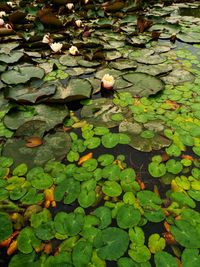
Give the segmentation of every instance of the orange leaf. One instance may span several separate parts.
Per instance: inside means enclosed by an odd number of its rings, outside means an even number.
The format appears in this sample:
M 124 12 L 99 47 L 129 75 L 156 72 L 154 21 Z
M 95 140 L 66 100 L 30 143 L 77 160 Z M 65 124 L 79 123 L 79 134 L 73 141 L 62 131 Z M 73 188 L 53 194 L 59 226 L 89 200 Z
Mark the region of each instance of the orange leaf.
M 92 158 L 93 157 L 93 153 L 91 153 L 93 152 L 89 153 L 83 156 L 79 159 L 78 164 L 79 165 L 83 164 L 84 162 Z
M 168 232 L 164 233 L 163 232 L 163 236 L 165 239 L 167 244 L 169 245 L 173 245 L 177 244 L 177 243 L 172 234 Z
M 7 253 L 9 256 L 15 253 L 17 249 L 17 240 L 16 240 L 12 241 L 12 242 L 8 248 L 7 251 Z
M 167 232 L 170 232 L 170 225 L 166 222 L 168 221 L 164 221 L 164 226 Z
M 165 103 L 169 105 L 170 105 L 172 110 L 175 110 L 181 106 L 174 101 L 170 100 L 166 100 Z
M 44 245 L 44 251 L 46 254 L 50 254 L 52 251 L 52 246 L 50 242 Z
M 42 142 L 43 143 L 41 138 L 37 137 L 30 137 L 27 139 L 27 143 L 25 144 L 27 148 L 28 147 L 31 148 L 40 146 L 41 144 L 42 146 Z
M 194 159 L 192 156 L 183 154 L 181 157 L 181 158 L 186 159 L 193 161 Z
M 51 188 L 47 189 L 44 190 L 45 198 L 45 208 L 49 208 L 50 204 L 52 207 L 56 207 L 56 201 L 55 203 L 54 192 L 55 188 L 53 185 Z
M 9 238 L 8 238 L 0 243 L 0 247 L 8 247 L 10 244 L 13 238 L 17 236 L 19 233 L 19 231 L 16 231 L 12 233 Z

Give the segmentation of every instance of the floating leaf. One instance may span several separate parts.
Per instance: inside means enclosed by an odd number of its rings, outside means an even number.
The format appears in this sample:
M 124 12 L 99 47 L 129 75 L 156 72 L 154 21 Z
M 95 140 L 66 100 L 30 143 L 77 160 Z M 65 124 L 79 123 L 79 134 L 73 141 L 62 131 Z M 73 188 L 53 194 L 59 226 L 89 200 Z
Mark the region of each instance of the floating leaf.
M 176 267 L 178 266 L 177 263 L 176 259 L 168 253 L 166 252 L 157 252 L 154 257 L 156 267 L 161 267 L 159 266 L 166 267 Z
M 121 195 L 122 191 L 121 187 L 117 182 L 113 181 L 106 181 L 103 186 L 102 189 L 103 193 L 107 195 L 108 196 L 112 197 L 116 197 L 120 195 Z
M 151 253 L 155 253 L 161 251 L 165 248 L 166 243 L 164 238 L 160 237 L 159 234 L 152 234 L 149 238 L 148 242 L 148 246 L 151 252 Z
M 96 238 L 94 240 L 94 246 L 95 246 L 97 250 L 97 254 L 101 259 L 110 260 L 116 260 L 120 258 L 124 254 L 128 247 L 129 240 L 128 235 L 124 230 L 119 229 L 115 227 L 108 227 L 97 234 Z
M 146 96 L 150 95 L 155 94 L 164 88 L 164 85 L 161 80 L 158 79 L 151 75 L 142 73 L 138 73 L 134 72 L 136 73 L 130 73 L 123 75 L 123 78 L 129 82 L 133 83 L 132 84 L 132 88 L 131 86 L 128 90 L 133 96 Z
M 1 227 L 0 236 L 0 242 L 8 238 L 12 233 L 12 223 L 7 213 L 5 213 L 1 212 L 0 215 L 0 223 Z
M 200 246 L 200 230 L 199 232 L 198 228 L 194 228 L 189 222 L 182 220 L 178 220 L 180 221 L 175 221 L 175 225 L 173 226 L 172 224 L 171 228 L 171 232 L 177 242 L 179 242 L 183 247 L 190 248 L 199 248 Z
M 60 213 L 57 213 L 54 219 L 55 230 L 60 234 L 65 235 L 73 236 L 78 234 L 82 229 L 84 221 L 83 216 L 82 214 L 68 213 L 62 212 L 58 212 Z
M 17 70 L 10 70 L 2 74 L 1 77 L 2 81 L 7 84 L 16 84 L 25 83 L 31 79 L 32 78 L 39 78 L 39 79 L 43 78 L 44 74 L 44 70 L 42 68 L 31 66 L 33 67 L 25 66 L 27 67 L 22 67 Z
M 122 205 L 118 210 L 116 220 L 117 218 L 117 223 L 119 227 L 125 229 L 130 228 L 135 226 L 139 223 L 141 219 L 141 215 L 139 210 L 134 208 L 133 206 L 127 205 Z
M 92 256 L 92 244 L 84 240 L 80 240 L 75 246 L 73 249 L 72 254 L 72 259 L 75 266 L 80 267 L 87 265 L 90 261 Z

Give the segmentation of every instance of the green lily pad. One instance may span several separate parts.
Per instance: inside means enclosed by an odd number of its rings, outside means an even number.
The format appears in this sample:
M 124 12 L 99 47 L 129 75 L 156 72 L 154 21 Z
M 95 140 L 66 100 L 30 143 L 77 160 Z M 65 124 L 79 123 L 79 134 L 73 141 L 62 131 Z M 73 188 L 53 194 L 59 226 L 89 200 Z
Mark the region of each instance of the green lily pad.
M 189 249 L 189 248 L 184 250 L 181 257 L 182 261 L 184 267 L 191 267 L 189 266 L 198 267 L 200 264 L 200 259 L 199 250 L 197 249 Z
M 173 159 L 171 159 L 167 161 L 166 164 L 166 169 L 169 173 L 176 174 L 180 173 L 182 171 L 183 167 L 180 161 L 177 161 Z
M 49 83 L 45 83 L 41 80 L 37 80 L 30 82 L 30 84 L 25 84 L 27 85 L 20 84 L 14 87 L 8 87 L 6 91 L 6 98 L 18 101 L 19 102 L 26 102 L 35 103 L 39 98 L 40 102 L 42 98 L 45 98 L 49 96 L 54 94 L 56 90 L 56 86 L 53 84 Z
M 165 248 L 166 244 L 165 239 L 159 236 L 159 234 L 152 234 L 149 238 L 148 242 L 148 246 L 151 252 L 151 253 L 155 253 L 161 251 Z
M 62 55 L 59 60 L 60 63 L 65 66 L 71 67 L 75 67 L 79 65 L 77 61 L 77 58 L 69 55 Z
M 64 118 L 69 115 L 68 110 L 65 106 L 57 105 L 45 105 L 41 104 L 33 107 L 31 106 L 27 106 L 24 110 L 19 107 L 20 108 L 12 110 L 12 108 L 8 114 L 4 117 L 4 125 L 10 129 L 15 130 L 17 129 L 26 122 L 34 120 L 46 121 L 46 125 L 45 130 L 47 131 L 53 128 L 57 125 L 63 122 Z
M 17 51 L 12 51 L 7 54 L 5 53 L 0 54 L 0 61 L 8 64 L 18 62 L 20 58 L 23 58 L 21 57 L 25 54 L 23 52 Z
M 78 267 L 87 266 L 91 259 L 92 255 L 92 244 L 88 242 L 85 240 L 80 240 L 75 246 L 73 249 L 72 254 L 72 258 L 74 265 Z
M 26 142 L 24 138 L 14 138 L 7 141 L 3 149 L 2 153 L 4 156 L 9 155 L 14 159 L 14 167 L 22 163 L 26 163 L 29 168 L 36 166 L 42 166 L 48 161 L 52 159 L 58 160 L 58 161 L 63 159 L 70 148 L 70 143 L 71 141 L 69 135 L 63 132 L 58 132 L 46 135 L 43 139 L 43 143 L 40 147 L 30 148 L 25 146 Z
M 40 247 L 41 241 L 36 237 L 32 228 L 27 226 L 28 227 L 23 228 L 20 232 L 20 233 L 17 238 L 18 246 L 19 251 L 25 254 L 28 254 L 32 252 L 34 248 L 35 249 L 38 249 Z
M 92 92 L 92 86 L 88 80 L 84 79 L 79 79 L 75 78 L 77 79 L 70 79 L 70 81 L 65 85 L 60 84 L 62 83 L 57 83 L 57 90 L 54 96 L 49 99 L 49 102 L 69 102 L 74 100 L 78 100 L 90 97 Z
M 152 176 L 158 178 L 163 176 L 163 174 L 164 176 L 166 172 L 166 168 L 164 163 L 160 163 L 160 164 L 156 162 L 151 162 L 148 166 L 148 170 L 151 175 Z
M 198 228 L 194 228 L 189 222 L 182 220 L 177 220 L 179 221 L 175 221 L 175 225 L 173 226 L 172 224 L 171 228 L 171 232 L 177 242 L 179 242 L 183 247 L 190 248 L 199 248 L 200 246 L 200 232 Z
M 129 239 L 128 235 L 124 230 L 116 228 L 117 227 L 109 227 L 99 232 L 101 233 L 98 233 L 94 240 L 94 246 L 95 246 L 97 250 L 97 254 L 101 259 L 110 260 L 116 260 L 120 258 L 124 254 L 128 247 Z
M 139 210 L 134 208 L 133 206 L 127 205 L 122 205 L 118 210 L 116 219 L 119 227 L 125 229 L 130 228 L 135 226 L 139 223 L 141 219 L 141 215 Z
M 175 257 L 174 257 L 168 253 L 163 251 L 161 252 L 157 252 L 154 257 L 156 267 L 176 267 L 178 266 Z
M 164 63 L 160 64 L 152 65 L 147 65 L 139 64 L 136 70 L 136 72 L 144 73 L 149 74 L 155 76 L 162 74 L 167 73 L 173 70 L 173 67 L 169 64 Z
M 76 235 L 81 231 L 83 227 L 84 219 L 82 214 L 68 213 L 64 212 L 60 212 L 58 213 L 57 213 L 54 219 L 54 223 L 56 232 L 60 233 L 59 234 L 72 236 Z
M 140 246 L 136 246 L 135 248 L 135 246 L 128 251 L 129 256 L 135 261 L 139 263 L 147 262 L 151 257 L 151 254 L 148 248 L 144 245 Z
M 119 138 L 118 134 L 114 133 L 109 133 L 103 136 L 102 137 L 102 145 L 107 148 L 112 148 L 116 146 L 119 142 Z
M 117 182 L 113 181 L 106 181 L 103 186 L 102 189 L 103 193 L 107 195 L 108 196 L 112 197 L 116 197 L 120 195 L 121 195 L 122 191 L 121 187 Z
M 3 241 L 9 237 L 12 233 L 13 232 L 12 227 L 12 223 L 8 214 L 6 213 L 1 212 L 0 215 L 0 223 L 1 227 L 0 236 L 0 242 Z
M 190 72 L 186 70 L 181 69 L 178 69 L 174 70 L 168 75 L 161 78 L 166 84 L 171 84 L 175 85 L 187 82 L 191 82 L 194 81 L 194 75 Z
M 16 84 L 25 83 L 31 79 L 32 78 L 39 78 L 39 79 L 43 78 L 44 74 L 45 74 L 43 69 L 38 67 L 31 66 L 27 66 L 25 67 L 21 67 L 15 70 L 10 70 L 2 74 L 1 77 L 2 81 L 7 84 Z
M 48 241 L 54 238 L 55 236 L 55 232 L 54 223 L 53 221 L 49 221 L 41 224 L 34 230 L 36 237 L 42 240 L 44 240 Z
M 160 64 L 166 61 L 167 59 L 166 57 L 156 54 L 152 54 L 154 55 L 151 55 L 139 57 L 136 58 L 136 61 L 140 63 L 154 65 Z
M 27 180 L 30 181 L 31 185 L 37 189 L 45 189 L 51 187 L 51 186 L 53 183 L 53 178 L 48 174 L 43 171 L 43 168 L 39 167 L 35 167 L 28 172 L 27 176 Z
M 123 78 L 129 82 L 130 82 L 132 83 L 132 87 L 128 88 L 128 91 L 132 93 L 132 95 L 146 96 L 150 95 L 155 94 L 160 91 L 164 88 L 164 86 L 163 82 L 159 79 L 151 75 L 143 73 L 138 73 L 134 72 L 136 73 L 130 73 L 123 75 Z
M 137 64 L 136 61 L 132 61 L 128 59 L 119 59 L 115 61 L 110 63 L 109 66 L 109 67 L 119 70 L 125 70 L 136 69 L 137 68 Z
M 100 220 L 99 229 L 104 229 L 106 228 L 111 224 L 112 220 L 112 214 L 110 208 L 103 206 L 102 207 L 98 207 L 98 208 L 94 210 L 93 214 L 99 218 Z
M 200 43 L 200 34 L 198 32 L 188 31 L 186 33 L 182 32 L 180 32 L 177 34 L 177 38 L 182 41 L 186 43 Z

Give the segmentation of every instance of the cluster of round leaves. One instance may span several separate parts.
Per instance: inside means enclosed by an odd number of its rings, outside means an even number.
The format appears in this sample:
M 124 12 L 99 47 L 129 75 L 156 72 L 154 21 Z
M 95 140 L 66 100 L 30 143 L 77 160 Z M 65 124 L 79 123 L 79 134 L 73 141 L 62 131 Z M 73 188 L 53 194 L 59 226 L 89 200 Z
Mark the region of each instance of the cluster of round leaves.
M 15 168 L 9 178 L 5 179 L 8 174 L 8 168 L 12 166 L 12 159 L 1 157 L 1 199 L 12 207 L 18 215 L 18 219 L 12 222 L 7 214 L 2 212 L 0 217 L 1 225 L 0 241 L 8 238 L 16 228 L 20 230 L 17 240 L 19 253 L 11 259 L 9 266 L 21 266 L 23 254 L 28 261 L 32 260 L 38 263 L 42 260 L 36 254 L 41 244 L 55 239 L 60 240 L 59 251 L 58 255 L 44 258 L 45 266 L 58 263 L 67 264 L 71 266 L 83 266 L 87 264 L 94 266 L 105 266 L 105 260 L 111 260 L 118 261 L 118 266 L 123 266 L 128 262 L 132 264 L 144 264 L 150 266 L 151 253 L 155 254 L 156 259 L 164 260 L 170 254 L 159 254 L 165 247 L 165 240 L 156 234 L 150 236 L 148 246 L 145 243 L 145 237 L 142 226 L 148 222 L 159 222 L 165 219 L 165 215 L 161 208 L 162 200 L 154 193 L 148 190 L 142 191 L 135 179 L 136 175 L 133 169 L 125 167 L 122 155 L 116 161 L 112 154 L 103 154 L 96 159 L 92 158 L 86 161 L 80 167 L 75 164 L 64 165 L 58 162 L 48 162 L 44 168 L 38 167 L 28 170 L 26 165 L 22 164 Z M 55 189 L 55 201 L 70 205 L 78 204 L 72 212 L 59 211 L 55 216 L 47 209 L 40 206 L 44 199 L 44 190 L 50 188 L 54 183 Z M 20 209 L 15 203 L 15 199 L 21 202 Z M 98 203 L 103 200 L 104 205 L 98 207 Z M 124 169 L 117 164 L 120 160 Z M 123 257 L 127 250 L 129 257 Z M 84 210 L 89 207 L 89 213 Z M 114 201 L 119 197 L 118 202 Z M 172 260 L 176 260 L 171 256 Z M 114 221 L 116 226 L 113 226 Z

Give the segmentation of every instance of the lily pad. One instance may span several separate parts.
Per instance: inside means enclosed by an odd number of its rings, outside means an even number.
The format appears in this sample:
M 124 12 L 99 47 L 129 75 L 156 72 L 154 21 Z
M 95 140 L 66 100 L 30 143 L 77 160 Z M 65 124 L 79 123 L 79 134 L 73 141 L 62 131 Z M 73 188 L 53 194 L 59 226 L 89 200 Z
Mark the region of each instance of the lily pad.
M 15 130 L 17 129 L 26 122 L 34 120 L 46 121 L 46 125 L 45 130 L 47 131 L 53 128 L 57 125 L 63 122 L 64 118 L 69 115 L 67 107 L 59 105 L 47 105 L 39 104 L 41 105 L 32 106 L 28 107 L 27 105 L 25 109 L 17 109 L 12 110 L 11 108 L 10 112 L 4 117 L 4 125 L 10 129 Z
M 36 166 L 42 166 L 48 161 L 52 159 L 57 160 L 59 161 L 63 159 L 70 148 L 70 143 L 71 141 L 69 135 L 63 132 L 58 132 L 54 134 L 54 133 L 46 135 L 43 140 L 43 145 L 34 148 L 29 148 L 25 146 L 26 142 L 23 138 L 14 138 L 7 141 L 4 147 L 2 154 L 11 156 L 14 160 L 14 167 L 22 163 L 26 163 L 29 168 Z
M 54 96 L 49 99 L 49 102 L 68 102 L 76 100 L 80 100 L 85 98 L 89 98 L 91 96 L 92 90 L 92 86 L 90 82 L 88 80 L 84 79 L 70 79 L 70 80 L 66 85 L 60 84 L 62 83 L 57 83 L 57 90 Z
M 96 238 L 94 240 L 94 246 L 95 246 L 97 250 L 97 254 L 101 259 L 110 260 L 116 260 L 120 258 L 124 254 L 128 247 L 129 242 L 129 238 L 127 233 L 123 230 L 115 227 L 108 227 L 97 234 Z
M 53 84 L 49 83 L 45 83 L 41 80 L 34 80 L 36 81 L 31 81 L 30 84 L 25 84 L 27 85 L 20 84 L 14 87 L 8 87 L 5 94 L 6 96 L 6 98 L 18 101 L 19 102 L 27 102 L 34 103 L 38 100 L 40 100 L 54 94 L 56 90 L 56 86 Z
M 17 51 L 12 51 L 7 54 L 5 52 L 1 54 L 0 55 L 0 61 L 8 64 L 18 62 L 20 58 L 23 58 L 21 57 L 25 54 L 23 52 Z
M 166 76 L 161 78 L 166 84 L 171 84 L 175 85 L 191 81 L 191 82 L 194 81 L 194 75 L 190 72 L 186 70 L 180 69 L 175 69 L 177 70 L 173 70 L 170 74 Z
M 125 229 L 130 228 L 135 226 L 139 223 L 141 219 L 141 215 L 139 210 L 134 208 L 133 206 L 128 205 L 124 205 L 120 207 L 117 213 L 117 218 L 116 216 L 117 223 L 119 227 Z
M 1 227 L 0 236 L 0 242 L 5 240 L 6 239 L 11 235 L 13 231 L 12 230 L 12 223 L 10 219 L 8 214 L 6 213 L 1 212 L 0 215 L 0 223 Z
M 123 78 L 129 82 L 133 83 L 132 84 L 132 88 L 131 86 L 128 90 L 133 94 L 131 95 L 135 95 L 135 91 L 137 92 L 136 95 L 141 96 L 146 96 L 150 95 L 155 94 L 163 89 L 164 89 L 164 85 L 162 81 L 159 79 L 151 75 L 142 73 L 138 73 L 134 72 L 136 73 L 130 73 L 123 75 Z
M 129 59 L 119 59 L 115 61 L 114 61 L 109 64 L 109 67 L 119 70 L 125 70 L 136 69 L 137 67 L 137 63 L 136 61 L 132 61 Z
M 164 252 L 157 252 L 154 257 L 155 262 L 156 266 L 157 267 L 177 267 L 177 262 L 175 258 L 171 255 L 169 253 L 162 251 Z
M 200 232 L 198 228 L 192 226 L 189 222 L 182 220 L 177 220 L 179 221 L 175 221 L 175 225 L 173 226 L 172 224 L 171 228 L 171 232 L 177 242 L 179 242 L 183 247 L 190 248 L 199 248 L 200 246 Z
M 19 68 L 15 70 L 11 70 L 4 72 L 1 76 L 2 81 L 7 84 L 16 84 L 25 83 L 31 79 L 32 78 L 39 78 L 39 79 L 43 78 L 44 74 L 45 74 L 43 69 L 38 67 L 30 66 L 26 66 L 24 67 L 19 67 Z

